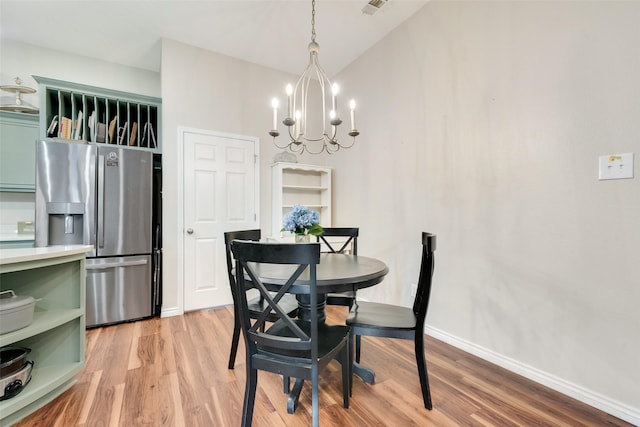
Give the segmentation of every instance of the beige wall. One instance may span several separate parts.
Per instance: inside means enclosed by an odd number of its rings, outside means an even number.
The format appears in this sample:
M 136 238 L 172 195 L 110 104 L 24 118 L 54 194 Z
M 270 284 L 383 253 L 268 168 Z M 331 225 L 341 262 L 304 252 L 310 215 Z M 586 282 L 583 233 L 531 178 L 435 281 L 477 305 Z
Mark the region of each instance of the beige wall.
M 334 224 L 361 226 L 360 252 L 387 260 L 391 271 L 386 282 L 359 294 L 369 299 L 409 304 L 409 285 L 417 280 L 421 230 L 438 234 L 434 291 L 427 323 L 434 334 L 450 339 L 514 368 L 519 368 L 569 392 L 574 385 L 583 399 L 602 399 L 640 421 L 640 338 L 640 167 L 640 30 L 640 2 L 438 2 L 429 2 L 418 14 L 363 55 L 339 75 L 344 90 L 358 98 L 360 135 L 356 148 L 329 159 L 335 169 Z M 636 152 L 635 180 L 598 181 L 597 156 L 621 152 Z
M 438 233 L 434 292 L 427 321 L 429 332 L 634 422 L 640 424 L 639 312 L 640 290 L 640 177 L 632 180 L 598 182 L 597 156 L 610 153 L 634 152 L 640 157 L 640 31 L 640 2 L 431 2 L 410 20 L 336 76 L 345 96 L 357 98 L 359 137 L 354 148 L 332 156 L 304 158 L 300 161 L 334 166 L 334 226 L 359 225 L 361 233 L 360 253 L 385 259 L 391 272 L 383 284 L 360 293 L 365 298 L 409 305 L 409 285 L 417 280 L 421 230 Z M 269 102 L 293 76 L 167 40 L 163 42 L 161 82 L 165 179 L 165 310 L 178 309 L 179 287 L 177 249 L 177 126 L 187 126 L 261 138 L 261 227 L 270 228 L 270 162 L 276 151 L 265 133 L 270 126 Z M 13 49 L 9 58 L 2 42 L 2 77 L 19 71 L 156 96 L 154 74 L 65 55 L 65 65 L 55 64 L 50 52 L 36 60 L 22 49 Z M 97 74 L 96 64 L 107 70 Z

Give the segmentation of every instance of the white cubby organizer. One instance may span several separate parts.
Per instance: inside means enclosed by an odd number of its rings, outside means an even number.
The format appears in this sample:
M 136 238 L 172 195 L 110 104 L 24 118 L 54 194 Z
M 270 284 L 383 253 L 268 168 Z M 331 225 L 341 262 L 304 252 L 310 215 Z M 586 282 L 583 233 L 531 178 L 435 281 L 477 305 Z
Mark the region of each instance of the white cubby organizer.
M 293 205 L 298 204 L 306 206 L 320 214 L 320 225 L 329 228 L 332 224 L 332 190 L 331 181 L 332 171 L 330 167 L 293 163 L 281 163 L 272 164 L 272 226 L 271 235 L 274 239 L 287 240 L 291 238 L 291 234 L 287 232 L 281 232 L 283 219 Z

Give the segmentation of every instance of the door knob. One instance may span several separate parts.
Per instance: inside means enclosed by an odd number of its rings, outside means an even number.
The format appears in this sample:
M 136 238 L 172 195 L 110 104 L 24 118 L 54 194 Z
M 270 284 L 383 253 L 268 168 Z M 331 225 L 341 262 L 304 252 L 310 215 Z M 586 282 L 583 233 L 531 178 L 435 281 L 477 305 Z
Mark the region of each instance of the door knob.
M 187 234 L 193 234 L 194 230 L 191 228 L 189 228 L 185 231 L 187 231 Z

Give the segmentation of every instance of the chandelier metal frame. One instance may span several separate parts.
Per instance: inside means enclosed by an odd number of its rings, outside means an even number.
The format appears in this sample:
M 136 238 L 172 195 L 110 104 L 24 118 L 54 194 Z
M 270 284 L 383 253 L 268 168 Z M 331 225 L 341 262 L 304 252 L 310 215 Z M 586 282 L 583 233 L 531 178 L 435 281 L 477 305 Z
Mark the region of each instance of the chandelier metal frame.
M 359 133 L 355 125 L 355 101 L 351 99 L 350 106 L 351 129 L 347 134 L 353 138 L 350 144 L 346 145 L 339 142 L 337 138 L 337 128 L 343 123 L 337 111 L 337 100 L 338 88 L 336 84 L 332 85 L 318 60 L 319 45 L 316 41 L 315 22 L 315 0 L 312 0 L 311 29 L 311 41 L 308 46 L 310 59 L 307 67 L 299 78 L 295 86 L 287 85 L 287 114 L 282 122 L 287 128 L 289 139 L 284 145 L 279 145 L 276 139 L 280 134 L 277 128 L 278 102 L 276 98 L 272 99 L 273 117 L 273 128 L 269 133 L 273 138 L 275 146 L 281 149 L 288 149 L 292 152 L 300 154 L 306 151 L 311 154 L 319 154 L 325 151 L 330 154 L 337 152 L 341 148 L 352 148 Z M 308 122 L 307 117 L 310 88 L 312 84 L 318 85 L 321 101 L 322 123 L 322 133 L 314 136 L 308 135 L 307 126 Z M 332 108 L 326 113 L 330 104 Z M 329 131 L 327 122 L 331 125 Z

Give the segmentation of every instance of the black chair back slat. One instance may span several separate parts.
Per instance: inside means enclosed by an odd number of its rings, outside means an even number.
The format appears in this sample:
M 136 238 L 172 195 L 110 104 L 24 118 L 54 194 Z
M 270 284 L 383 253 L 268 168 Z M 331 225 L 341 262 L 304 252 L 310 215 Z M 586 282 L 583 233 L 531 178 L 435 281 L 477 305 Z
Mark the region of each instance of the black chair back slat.
M 426 315 L 430 297 L 433 273 L 434 273 L 435 260 L 436 236 L 430 233 L 422 232 L 422 258 L 418 283 L 413 306 L 413 310 L 420 322 L 424 322 Z
M 226 232 L 224 233 L 224 237 L 226 249 L 226 253 L 227 269 L 229 281 L 233 289 L 235 282 L 235 278 L 233 274 L 233 267 L 234 267 L 232 254 L 231 247 L 231 243 L 235 240 L 242 240 L 259 241 L 261 238 L 261 229 L 254 229 L 252 230 L 246 230 Z
M 237 270 L 240 272 L 246 272 L 249 276 L 254 287 L 259 291 L 262 298 L 267 302 L 267 306 L 249 329 L 249 333 L 255 341 L 268 345 L 270 340 L 281 341 L 289 343 L 290 339 L 282 340 L 277 336 L 266 335 L 262 332 L 268 317 L 273 315 L 272 311 L 276 313 L 277 319 L 286 324 L 299 340 L 306 341 L 307 344 L 295 347 L 300 349 L 309 347 L 308 342 L 310 338 L 306 333 L 305 334 L 277 304 L 307 267 L 307 264 L 301 264 L 287 281 L 273 297 L 257 276 L 251 265 L 247 262 L 237 261 L 242 268 Z M 244 275 L 238 279 L 238 284 L 245 281 Z M 294 348 L 294 347 L 287 345 L 287 348 Z M 257 259 L 256 256 L 251 259 Z
M 321 235 L 317 236 L 317 241 L 325 244 L 330 253 L 344 253 L 347 248 L 350 247 L 352 255 L 357 255 L 357 240 L 359 233 L 359 228 L 355 227 L 348 228 L 346 227 L 325 227 Z M 327 240 L 327 237 L 349 237 L 338 250 L 332 245 L 337 242 L 332 243 Z
M 260 296 L 268 303 L 265 310 L 252 325 L 248 322 L 246 327 L 249 335 L 250 345 L 260 345 L 268 347 L 303 350 L 312 350 L 310 342 L 313 337 L 306 333 L 285 313 L 279 309 L 277 303 L 305 270 L 309 267 L 311 275 L 315 275 L 315 270 L 320 258 L 319 244 L 295 244 L 257 243 L 245 241 L 233 241 L 232 250 L 236 259 L 236 280 L 238 289 L 242 289 L 246 280 L 245 274 L 249 276 L 252 286 L 260 292 Z M 254 268 L 254 263 L 299 265 L 274 297 L 270 293 L 259 278 Z M 279 322 L 285 325 L 292 335 L 285 337 L 264 333 L 264 324 L 272 311 L 276 313 Z M 246 301 L 246 295 L 235 293 L 243 310 L 247 310 Z M 315 293 L 315 284 L 312 279 L 310 287 L 310 293 Z
M 348 247 L 350 255 L 358 255 L 358 245 L 359 227 L 328 227 L 323 229 L 323 233 L 316 238 L 318 242 L 322 241 L 330 253 L 345 253 Z M 331 293 L 327 294 L 326 299 L 326 304 L 331 305 L 346 306 L 351 308 L 356 298 L 356 290 L 355 287 L 350 291 Z M 342 242 L 333 242 L 333 244 L 327 239 L 329 237 L 348 237 L 337 251 L 334 245 Z
M 254 244 L 243 245 L 241 252 L 243 258 L 257 263 L 276 264 L 315 264 L 319 263 L 320 246 L 316 244 L 265 243 L 247 242 Z M 238 255 L 232 243 L 232 249 L 237 260 Z

